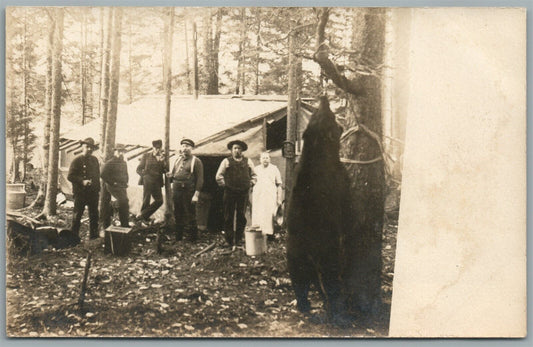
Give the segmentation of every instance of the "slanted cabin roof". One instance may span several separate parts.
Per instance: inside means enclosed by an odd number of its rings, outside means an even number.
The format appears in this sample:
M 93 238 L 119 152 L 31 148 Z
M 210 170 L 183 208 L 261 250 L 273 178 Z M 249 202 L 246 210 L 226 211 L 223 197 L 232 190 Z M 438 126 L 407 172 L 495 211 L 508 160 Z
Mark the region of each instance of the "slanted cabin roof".
M 278 137 L 285 138 L 285 133 L 279 134 L 280 130 L 286 131 L 286 122 L 282 127 L 278 124 L 286 117 L 287 107 L 287 96 L 220 96 L 199 96 L 197 100 L 190 96 L 172 96 L 170 119 L 170 148 L 176 150 L 182 137 L 189 137 L 196 142 L 195 154 L 215 156 L 228 154 L 226 144 L 233 139 L 240 139 L 246 141 L 249 147 L 247 154 L 251 157 L 258 155 L 262 151 L 264 142 L 263 123 L 267 122 L 267 137 Z M 131 104 L 119 104 L 117 114 L 116 143 L 126 145 L 128 152 L 125 156 L 129 159 L 135 158 L 150 148 L 152 140 L 164 138 L 165 104 L 165 96 L 153 96 L 141 99 Z M 101 122 L 99 119 L 61 135 L 61 149 L 66 149 L 70 152 L 79 150 L 77 141 L 91 136 L 98 142 L 100 135 Z M 303 131 L 314 108 L 303 101 L 299 119 L 298 130 Z

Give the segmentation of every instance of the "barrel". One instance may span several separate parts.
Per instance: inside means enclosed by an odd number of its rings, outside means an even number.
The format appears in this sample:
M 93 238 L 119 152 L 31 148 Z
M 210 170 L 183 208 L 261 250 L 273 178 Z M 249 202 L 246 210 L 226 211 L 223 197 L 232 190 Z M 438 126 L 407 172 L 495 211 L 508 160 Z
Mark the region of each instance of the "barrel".
M 6 184 L 6 210 L 16 210 L 25 207 L 25 196 L 26 198 L 25 185 L 23 184 Z

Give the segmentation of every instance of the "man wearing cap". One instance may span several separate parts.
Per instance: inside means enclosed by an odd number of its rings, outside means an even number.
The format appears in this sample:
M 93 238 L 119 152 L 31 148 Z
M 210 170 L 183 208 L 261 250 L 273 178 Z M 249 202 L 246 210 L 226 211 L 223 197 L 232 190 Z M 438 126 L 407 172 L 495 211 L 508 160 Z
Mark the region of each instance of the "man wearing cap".
M 81 220 L 85 207 L 88 206 L 90 231 L 89 229 L 89 238 L 94 239 L 98 237 L 98 203 L 100 187 L 100 176 L 99 163 L 96 157 L 92 155 L 93 151 L 98 148 L 93 139 L 89 137 L 81 141 L 82 150 L 82 154 L 76 157 L 72 162 L 70 166 L 67 178 L 72 184 L 73 191 L 74 203 L 72 226 L 72 233 L 79 238 L 79 232 Z
M 200 159 L 191 154 L 195 144 L 192 140 L 185 138 L 180 141 L 181 148 L 180 155 L 176 160 L 171 171 L 167 175 L 172 181 L 174 212 L 176 223 L 176 241 L 182 240 L 184 230 L 189 236 L 192 241 L 196 241 L 198 234 L 196 220 L 196 212 L 195 205 L 198 201 L 199 195 L 203 185 L 204 178 L 203 165 Z
M 162 152 L 162 140 L 156 140 L 152 142 L 152 151 L 149 152 L 143 155 L 136 171 L 142 177 L 143 191 L 143 202 L 140 213 L 138 217 L 142 222 L 148 222 L 151 215 L 156 212 L 159 207 L 163 204 L 163 198 L 161 189 L 164 184 L 163 178 L 163 174 L 167 171 L 163 153 Z M 150 203 L 153 196 L 154 201 Z
M 129 227 L 129 202 L 127 194 L 127 190 L 129 177 L 128 176 L 127 165 L 124 159 L 125 147 L 122 145 L 116 145 L 114 149 L 114 156 L 107 161 L 102 168 L 101 177 L 104 183 L 103 186 L 103 206 L 102 214 L 103 228 L 105 229 L 111 225 L 112 208 L 110 203 L 112 195 L 116 199 L 118 203 L 120 223 L 122 227 Z
M 228 143 L 227 148 L 231 151 L 231 155 L 223 160 L 220 165 L 216 174 L 216 180 L 219 186 L 224 188 L 223 204 L 224 206 L 224 228 L 226 240 L 230 246 L 237 246 L 242 239 L 246 222 L 245 213 L 249 196 L 249 190 L 256 182 L 256 176 L 253 162 L 242 154 L 247 148 L 247 144 L 239 140 L 235 140 Z M 234 228 L 233 220 L 236 213 L 236 224 Z

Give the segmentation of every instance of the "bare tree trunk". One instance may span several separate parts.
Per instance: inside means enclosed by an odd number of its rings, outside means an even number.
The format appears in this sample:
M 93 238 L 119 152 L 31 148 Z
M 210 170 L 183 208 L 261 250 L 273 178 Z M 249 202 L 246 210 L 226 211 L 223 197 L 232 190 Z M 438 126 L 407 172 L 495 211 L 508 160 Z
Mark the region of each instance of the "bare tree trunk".
M 261 8 L 257 8 L 256 11 L 257 28 L 256 29 L 256 48 L 255 69 L 255 95 L 259 95 L 259 86 L 260 70 L 259 72 L 260 59 L 261 43 L 260 39 L 261 27 Z
M 206 50 L 209 57 L 208 59 L 209 63 L 208 68 L 208 80 L 207 95 L 214 95 L 219 94 L 218 83 L 219 55 L 220 43 L 221 31 L 222 9 L 217 7 L 216 13 L 215 32 L 214 36 L 211 34 L 212 30 L 212 20 L 209 21 L 210 25 L 209 32 L 209 40 L 207 40 L 209 47 L 210 48 Z
M 64 8 L 53 8 L 54 18 L 54 33 L 52 62 L 52 117 L 50 131 L 50 141 L 49 160 L 48 175 L 47 190 L 43 214 L 47 216 L 56 215 L 56 198 L 58 187 L 58 170 L 59 148 L 60 121 L 61 115 L 62 79 L 62 60 L 63 32 Z
M 19 161 L 17 157 L 16 147 L 18 140 L 15 140 L 13 144 L 12 145 L 13 151 L 12 170 L 11 183 L 19 182 L 20 180 L 20 173 L 18 169 L 19 165 Z
M 85 42 L 85 50 L 86 54 L 85 59 L 85 76 L 86 110 L 85 114 L 86 118 L 86 122 L 94 120 L 94 95 L 93 91 L 94 87 L 94 58 L 92 53 L 89 47 L 89 42 L 92 42 L 92 29 L 93 27 L 88 21 L 90 17 L 90 9 L 86 8 L 84 10 L 86 14 L 85 21 L 85 27 L 86 27 L 84 40 Z
M 169 167 L 170 137 L 170 113 L 172 90 L 172 53 L 174 21 L 174 7 L 166 8 L 168 18 L 165 24 L 165 34 L 163 75 L 164 79 L 165 97 L 165 156 L 166 166 Z M 170 179 L 170 178 L 165 176 L 165 224 L 168 230 L 172 232 L 175 228 L 174 212 Z M 158 236 L 158 250 L 161 250 L 161 240 Z
M 81 123 L 83 126 L 86 122 L 86 106 L 87 102 L 86 81 L 86 56 L 85 58 L 86 50 L 86 29 L 87 31 L 86 14 L 83 8 L 81 11 L 80 32 L 80 89 L 81 113 Z
M 99 92 L 98 94 L 100 99 L 103 92 L 104 65 L 104 54 L 105 56 L 104 39 L 105 35 L 104 30 L 105 27 L 104 22 L 104 13 L 105 9 L 103 6 L 100 10 L 100 18 L 99 16 L 100 24 L 100 43 L 99 47 L 100 59 L 100 64 L 99 62 L 100 69 Z M 101 105 L 101 100 L 98 100 L 98 115 L 100 118 L 102 114 Z
M 32 206 L 43 206 L 46 192 L 49 156 L 50 140 L 50 132 L 52 112 L 52 54 L 54 35 L 54 24 L 53 19 L 49 18 L 47 47 L 46 66 L 45 98 L 45 122 L 43 135 L 42 154 L 42 174 L 38 193 L 36 198 L 32 204 Z
M 246 8 L 243 7 L 240 9 L 241 13 L 241 19 L 239 47 L 239 53 L 237 73 L 236 94 L 245 94 L 245 59 L 244 54 L 246 38 Z
M 118 97 L 120 77 L 120 61 L 121 41 L 122 19 L 122 9 L 119 7 L 113 7 L 113 23 L 111 56 L 112 56 L 110 72 L 110 85 L 108 111 L 108 117 L 106 125 L 105 138 L 103 152 L 105 162 L 112 157 L 115 144 L 118 101 Z
M 290 26 L 290 30 L 288 38 L 289 61 L 288 74 L 288 88 L 287 92 L 288 94 L 287 117 L 286 140 L 295 145 L 297 127 L 296 126 L 297 109 L 298 81 L 296 74 L 297 66 L 297 59 L 295 55 L 295 35 L 293 31 L 293 24 L 291 21 Z M 285 197 L 286 201 L 289 201 L 292 189 L 295 165 L 295 158 L 286 158 L 285 185 Z
M 222 8 L 218 8 L 217 10 L 215 26 L 215 33 L 213 45 L 213 63 L 214 76 L 216 76 L 216 83 L 214 83 L 216 86 L 216 94 L 219 94 L 218 86 L 219 82 L 218 76 L 219 72 L 219 60 L 220 42 L 222 30 L 222 18 L 224 10 Z
M 105 144 L 108 113 L 110 82 L 110 72 L 111 50 L 111 37 L 113 28 L 112 17 L 113 13 L 111 8 L 107 8 L 107 31 L 105 34 L 105 39 L 102 62 L 101 77 L 100 111 L 101 124 L 100 145 L 103 150 Z
M 186 69 L 187 89 L 187 93 L 190 94 L 192 93 L 191 78 L 190 74 L 191 74 L 190 64 L 189 59 L 189 44 L 187 32 L 187 22 L 188 21 L 184 20 L 183 25 L 184 25 L 185 45 L 185 55 Z
M 128 38 L 129 36 L 128 45 L 128 64 L 129 66 L 128 77 L 129 97 L 129 103 L 130 105 L 133 101 L 133 77 L 132 66 L 133 68 L 132 59 L 132 42 L 133 38 L 131 21 L 129 22 L 128 31 Z
M 212 20 L 214 8 L 206 9 L 204 20 L 204 28 L 205 32 L 204 37 L 204 55 L 203 53 L 204 58 L 205 70 L 207 73 L 207 87 L 205 91 L 207 95 L 211 94 L 211 76 L 213 67 L 212 66 L 213 63 L 212 58 L 212 47 L 213 43 L 212 30 Z
M 381 140 L 382 123 L 381 110 L 381 80 L 375 75 L 357 75 L 354 79 L 349 79 L 342 75 L 328 57 L 329 53 L 325 44 L 325 27 L 328 20 L 328 9 L 322 9 L 317 32 L 317 50 L 314 57 L 321 67 L 323 72 L 340 88 L 348 94 L 348 111 L 346 117 L 346 127 L 360 129 L 345 139 L 341 144 L 341 156 L 359 162 L 346 164 L 350 178 L 350 190 L 354 220 L 353 233 L 347 236 L 346 243 L 354 257 L 348 260 L 346 277 L 347 291 L 352 310 L 374 314 L 378 314 L 381 309 L 381 255 L 385 192 L 384 163 L 382 159 Z M 378 66 L 383 62 L 385 30 L 385 10 L 378 8 L 362 9 L 361 20 L 354 25 L 363 33 L 357 41 L 353 43 L 362 54 L 365 60 L 373 62 L 373 66 Z
M 194 74 L 193 78 L 194 84 L 194 98 L 197 99 L 198 97 L 199 86 L 198 69 L 197 45 L 197 27 L 195 22 L 193 22 L 193 65 L 194 63 L 193 70 L 193 74 Z
M 110 11 L 112 12 L 110 17 L 111 27 L 108 36 L 111 42 L 111 48 L 110 57 L 111 63 L 108 81 L 107 82 L 109 89 L 109 99 L 107 117 L 105 124 L 105 136 L 102 147 L 102 153 L 104 163 L 112 157 L 115 144 L 118 103 L 118 97 L 120 74 L 120 61 L 121 41 L 122 19 L 122 9 L 119 7 L 115 7 Z M 105 201 L 103 193 L 104 189 L 101 189 L 99 198 L 100 202 L 100 223 L 105 213 L 104 213 L 109 207 L 110 201 Z
M 24 16 L 23 35 L 23 39 L 22 62 L 22 82 L 23 86 L 22 101 L 22 123 L 23 125 L 22 152 L 23 157 L 22 162 L 23 166 L 22 170 L 21 181 L 24 182 L 26 175 L 27 151 L 28 122 L 28 100 L 27 89 L 29 66 L 28 68 L 27 49 L 27 26 L 26 9 Z M 17 168 L 18 171 L 18 165 Z

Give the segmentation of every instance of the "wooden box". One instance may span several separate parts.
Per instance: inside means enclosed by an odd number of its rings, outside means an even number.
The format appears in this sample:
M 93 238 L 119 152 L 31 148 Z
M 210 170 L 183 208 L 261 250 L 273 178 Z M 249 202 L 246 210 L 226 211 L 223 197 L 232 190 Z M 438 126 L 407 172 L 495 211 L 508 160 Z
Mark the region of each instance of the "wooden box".
M 131 244 L 130 233 L 132 229 L 131 227 L 127 227 L 109 226 L 105 231 L 105 240 L 104 238 L 105 246 L 105 251 L 114 255 L 122 256 L 128 254 L 131 248 Z

